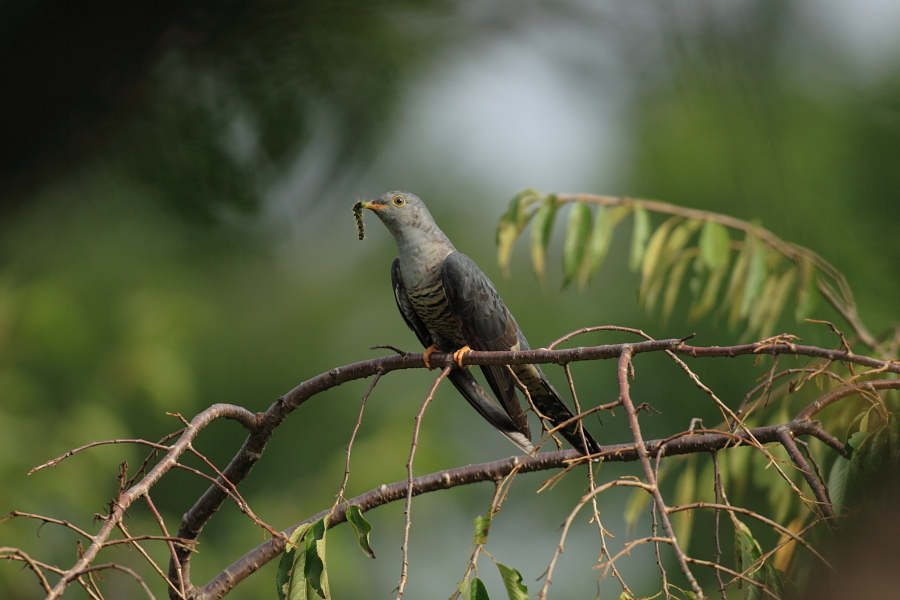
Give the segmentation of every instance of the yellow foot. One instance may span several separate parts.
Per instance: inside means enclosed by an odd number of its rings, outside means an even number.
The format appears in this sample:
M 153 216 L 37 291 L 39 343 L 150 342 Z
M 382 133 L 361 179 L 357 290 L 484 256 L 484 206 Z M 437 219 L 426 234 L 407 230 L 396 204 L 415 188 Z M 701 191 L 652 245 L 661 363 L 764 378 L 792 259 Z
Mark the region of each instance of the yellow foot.
M 454 360 L 459 367 L 463 368 L 462 360 L 465 355 L 472 350 L 468 345 L 467 345 L 454 352 L 453 357 L 454 355 Z
M 434 369 L 430 362 L 430 357 L 434 352 L 439 352 L 439 348 L 435 345 L 432 345 L 424 351 L 423 356 L 424 362 L 427 368 Z

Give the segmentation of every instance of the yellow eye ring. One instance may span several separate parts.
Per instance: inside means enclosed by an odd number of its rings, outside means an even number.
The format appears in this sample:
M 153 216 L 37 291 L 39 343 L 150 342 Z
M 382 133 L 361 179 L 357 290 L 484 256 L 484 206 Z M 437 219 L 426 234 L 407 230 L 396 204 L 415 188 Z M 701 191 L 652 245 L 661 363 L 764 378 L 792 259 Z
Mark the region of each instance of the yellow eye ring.
M 404 197 L 400 195 L 396 195 L 398 196 L 393 197 L 392 202 L 394 206 L 399 207 L 403 206 L 404 205 L 406 201 Z

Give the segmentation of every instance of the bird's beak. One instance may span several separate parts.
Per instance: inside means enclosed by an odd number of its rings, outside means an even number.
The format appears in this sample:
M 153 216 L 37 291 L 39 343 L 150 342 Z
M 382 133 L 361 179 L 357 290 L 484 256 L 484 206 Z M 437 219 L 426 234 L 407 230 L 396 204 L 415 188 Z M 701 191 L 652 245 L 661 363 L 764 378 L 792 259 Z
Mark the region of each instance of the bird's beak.
M 380 205 L 369 202 L 362 202 L 361 204 L 363 208 L 369 209 L 375 211 L 382 210 L 386 208 L 386 206 L 384 205 Z

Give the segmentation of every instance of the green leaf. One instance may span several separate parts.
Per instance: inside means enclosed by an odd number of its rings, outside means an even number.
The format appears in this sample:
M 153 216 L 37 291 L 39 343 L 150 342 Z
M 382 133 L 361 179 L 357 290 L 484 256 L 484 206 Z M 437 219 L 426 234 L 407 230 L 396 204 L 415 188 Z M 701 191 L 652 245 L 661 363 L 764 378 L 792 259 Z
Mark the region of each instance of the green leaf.
M 306 554 L 305 549 L 298 552 L 300 541 L 313 524 L 305 524 L 297 527 L 290 537 L 286 548 L 282 555 L 276 575 L 276 584 L 279 600 L 307 600 L 306 591 L 306 583 L 304 575 L 304 570 Z
M 702 228 L 699 241 L 700 255 L 705 264 L 712 270 L 713 270 L 728 262 L 730 255 L 731 238 L 726 227 L 718 223 L 711 221 L 705 221 Z
M 760 546 L 744 523 L 734 517 L 735 531 L 736 559 L 737 570 L 753 581 L 758 580 L 755 574 L 759 572 L 759 565 L 754 566 L 759 559 L 763 554 Z
M 729 266 L 729 261 L 727 260 L 714 270 L 710 272 L 707 278 L 701 295 L 699 299 L 690 310 L 688 318 L 689 321 L 695 321 L 707 314 L 716 304 L 720 287 Z
M 471 600 L 490 600 L 489 596 L 483 581 L 476 577 L 476 578 L 472 580 L 471 589 Z
M 591 213 L 589 208 L 586 204 L 575 202 L 570 210 L 563 248 L 563 264 L 564 278 L 563 287 L 567 286 L 577 274 L 583 260 L 586 247 L 587 240 L 591 230 Z
M 546 255 L 558 206 L 556 196 L 551 194 L 535 213 L 532 226 L 532 239 L 531 254 L 533 270 L 541 283 L 545 283 L 545 263 Z
M 480 516 L 475 518 L 474 522 L 475 526 L 475 530 L 473 544 L 478 545 L 486 544 L 491 523 L 491 516 L 483 517 Z
M 774 331 L 787 299 L 788 293 L 794 284 L 797 272 L 796 268 L 792 267 L 780 276 L 773 288 L 769 302 L 767 314 L 761 320 L 759 327 L 759 336 L 765 338 L 772 334 Z
M 744 240 L 743 246 L 737 257 L 729 282 L 722 305 L 724 307 L 729 307 L 728 314 L 728 321 L 729 327 L 734 328 L 740 318 L 740 311 L 746 275 L 754 245 L 755 237 L 747 233 Z
M 680 290 L 683 277 L 687 267 L 695 255 L 695 249 L 688 249 L 681 254 L 674 266 L 670 271 L 664 297 L 662 311 L 662 317 L 664 321 L 668 319 L 672 312 Z
M 306 562 L 304 568 L 304 573 L 308 587 L 324 600 L 329 600 L 330 596 L 325 561 L 325 538 L 326 530 L 324 518 L 315 522 L 306 538 Z M 309 597 L 312 594 L 308 592 Z
M 841 514 L 843 507 L 843 502 L 845 497 L 850 466 L 850 461 L 839 455 L 833 464 L 829 474 L 827 486 L 830 498 L 836 514 Z
M 527 587 L 522 584 L 522 576 L 518 570 L 500 563 L 496 563 L 505 587 L 509 600 L 529 600 Z
M 852 447 L 855 451 L 856 450 L 860 449 L 863 443 L 872 433 L 865 431 L 858 431 L 849 436 L 848 445 Z
M 768 277 L 768 271 L 766 259 L 767 250 L 763 244 L 757 241 L 754 245 L 743 290 L 743 294 L 740 315 L 741 318 L 745 318 L 753 307 Z
M 355 505 L 350 505 L 347 509 L 347 519 L 355 533 L 361 550 L 368 556 L 374 560 L 375 555 L 370 545 L 369 538 L 369 534 L 372 529 L 371 525 L 362 515 L 360 508 Z
M 649 216 L 646 210 L 639 206 L 634 209 L 634 221 L 631 248 L 629 265 L 632 272 L 636 272 L 641 267 L 643 260 L 643 256 L 650 233 L 650 221 Z
M 655 230 L 646 246 L 641 265 L 642 285 L 648 284 L 655 272 L 669 234 L 673 227 L 681 221 L 681 217 L 671 217 Z
M 496 236 L 496 241 L 498 248 L 498 263 L 504 274 L 508 276 L 508 267 L 513 245 L 534 214 L 534 210 L 528 210 L 531 205 L 542 200 L 540 193 L 532 189 L 526 189 L 518 194 L 511 200 L 507 211 L 499 220 Z
M 463 600 L 471 600 L 471 586 L 469 583 L 468 579 L 467 579 L 457 585 L 457 588 Z M 453 596 L 451 596 L 450 600 L 453 600 Z
M 611 209 L 600 205 L 597 211 L 592 232 L 587 245 L 585 257 L 578 275 L 578 285 L 581 290 L 587 285 L 600 266 L 605 257 L 611 242 L 613 226 L 631 211 L 631 207 L 621 206 Z

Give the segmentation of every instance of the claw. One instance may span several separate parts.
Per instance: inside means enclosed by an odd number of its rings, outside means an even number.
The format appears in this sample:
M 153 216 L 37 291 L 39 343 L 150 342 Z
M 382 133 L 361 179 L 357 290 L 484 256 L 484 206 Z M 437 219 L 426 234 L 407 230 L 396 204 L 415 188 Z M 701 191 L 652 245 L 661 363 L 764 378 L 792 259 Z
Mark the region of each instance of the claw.
M 467 345 L 454 352 L 453 356 L 456 363 L 460 368 L 463 368 L 462 360 L 465 355 L 472 350 L 468 345 Z
M 424 351 L 423 355 L 423 359 L 425 364 L 428 369 L 434 369 L 430 362 L 430 357 L 434 352 L 439 352 L 439 348 L 436 345 L 432 345 Z

